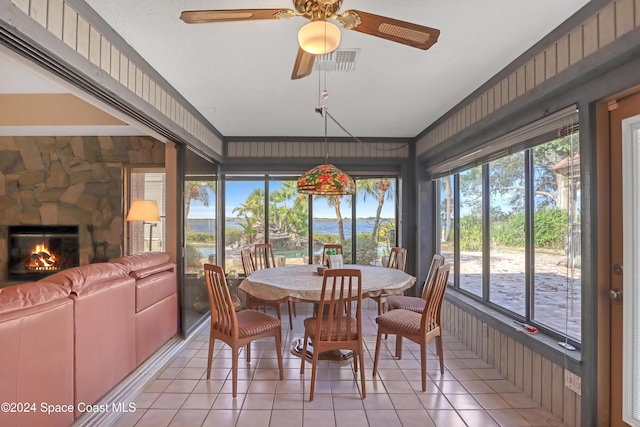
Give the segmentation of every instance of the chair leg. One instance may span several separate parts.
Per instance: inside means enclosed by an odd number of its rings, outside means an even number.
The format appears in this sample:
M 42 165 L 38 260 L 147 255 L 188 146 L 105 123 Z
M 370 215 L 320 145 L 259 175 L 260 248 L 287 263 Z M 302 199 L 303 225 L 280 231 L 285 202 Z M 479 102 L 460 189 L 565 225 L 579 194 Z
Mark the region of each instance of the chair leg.
M 354 371 L 357 375 L 358 371 L 358 356 L 354 351 L 353 358 Z
M 279 374 L 280 380 L 283 380 L 284 378 L 283 363 L 282 359 L 281 342 L 281 330 L 279 327 L 275 335 L 275 342 L 278 361 L 279 369 Z
M 289 322 L 290 329 L 293 329 L 292 322 L 292 303 L 293 302 L 289 301 L 287 303 L 288 306 Z
M 249 363 L 250 363 L 251 355 L 251 346 L 249 342 L 246 346 L 246 362 Z
M 383 302 L 382 297 L 379 297 L 377 301 L 378 305 L 378 316 L 382 314 L 383 314 L 383 309 L 382 311 L 383 306 Z
M 360 366 L 361 385 L 362 387 L 362 399 L 366 398 L 366 385 L 364 369 L 364 361 L 363 346 L 361 345 L 359 350 Z
M 277 317 L 280 321 L 281 319 L 281 305 L 279 304 L 275 306 Z M 265 314 L 266 312 L 266 305 L 265 307 Z
M 211 336 L 210 337 L 208 353 L 207 375 L 207 380 L 210 379 L 212 360 L 213 351 L 215 340 L 216 339 Z
M 297 315 L 297 311 L 296 307 L 295 302 L 291 302 L 292 308 L 293 306 L 293 312 L 295 318 Z
M 421 362 L 421 367 L 422 387 L 422 391 L 425 392 L 426 390 L 426 372 L 427 368 L 426 361 L 427 348 L 427 344 L 426 342 L 422 342 L 420 346 Z
M 442 336 L 436 336 L 435 338 L 436 344 L 436 348 L 437 352 L 440 362 L 440 366 L 441 374 L 444 374 L 444 364 L 443 349 L 443 345 Z
M 309 402 L 313 401 L 315 385 L 318 357 L 319 351 L 318 353 L 317 348 L 314 344 L 314 351 L 312 361 L 312 373 L 310 389 L 310 397 Z
M 238 366 L 238 349 L 235 345 L 232 348 L 232 394 L 233 398 L 237 397 L 237 388 Z
M 380 330 L 378 330 L 376 342 L 375 352 L 372 377 L 375 377 L 377 373 L 377 369 L 379 357 L 380 349 L 381 334 Z
M 403 358 L 402 357 L 402 339 L 403 337 L 399 334 L 397 334 L 396 337 L 396 357 L 399 359 Z
M 301 357 L 301 361 L 300 374 L 304 374 L 305 363 L 306 361 L 307 349 L 308 335 L 305 331 L 304 339 L 303 352 Z

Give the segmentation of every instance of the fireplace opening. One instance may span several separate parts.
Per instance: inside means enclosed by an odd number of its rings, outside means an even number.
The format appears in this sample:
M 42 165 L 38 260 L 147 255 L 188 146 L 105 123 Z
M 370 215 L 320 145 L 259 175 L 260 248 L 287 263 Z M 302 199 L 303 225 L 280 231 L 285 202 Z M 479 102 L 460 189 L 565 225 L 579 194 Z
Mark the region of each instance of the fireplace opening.
M 54 225 L 50 226 L 44 225 L 17 225 L 8 227 L 8 251 L 9 255 L 8 266 L 8 280 L 38 280 L 62 270 L 79 265 L 79 227 L 75 225 L 68 226 L 64 225 Z

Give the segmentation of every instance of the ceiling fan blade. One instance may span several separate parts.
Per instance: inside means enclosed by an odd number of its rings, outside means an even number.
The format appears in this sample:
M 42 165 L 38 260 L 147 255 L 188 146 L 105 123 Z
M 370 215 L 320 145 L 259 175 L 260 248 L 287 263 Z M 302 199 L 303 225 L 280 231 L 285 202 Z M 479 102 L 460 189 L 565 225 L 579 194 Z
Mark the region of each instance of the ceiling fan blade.
M 261 20 L 272 19 L 285 19 L 295 16 L 295 11 L 287 9 L 238 9 L 234 10 L 206 10 L 184 11 L 180 14 L 180 19 L 189 24 L 204 23 L 239 21 Z
M 440 30 L 407 22 L 356 10 L 349 10 L 342 15 L 357 14 L 361 20 L 360 24 L 349 29 L 382 38 L 399 43 L 425 50 L 429 49 L 432 45 L 436 43 L 440 33 Z
M 313 67 L 316 55 L 309 53 L 305 51 L 301 48 L 299 48 L 291 78 L 293 80 L 301 79 L 311 74 Z

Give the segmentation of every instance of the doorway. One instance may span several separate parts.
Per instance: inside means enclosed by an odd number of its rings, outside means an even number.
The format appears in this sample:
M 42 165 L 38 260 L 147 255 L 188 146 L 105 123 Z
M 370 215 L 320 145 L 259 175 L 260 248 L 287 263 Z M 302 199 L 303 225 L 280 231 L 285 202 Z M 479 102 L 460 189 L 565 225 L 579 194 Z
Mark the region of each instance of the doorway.
M 628 281 L 631 273 L 631 265 L 627 265 L 627 271 L 624 270 L 624 258 L 626 245 L 629 241 L 629 215 L 630 207 L 625 207 L 625 199 L 629 199 L 629 178 L 627 165 L 623 165 L 625 158 L 629 158 L 628 148 L 631 143 L 627 138 L 632 130 L 625 125 L 636 116 L 640 124 L 640 92 L 609 103 L 609 168 L 610 172 L 609 195 L 610 199 L 609 210 L 610 235 L 609 239 L 610 255 L 606 277 L 610 286 L 605 290 L 610 301 L 610 416 L 610 426 L 617 427 L 632 425 L 640 425 L 640 422 L 628 424 L 623 420 L 623 403 L 625 399 L 633 406 L 633 402 L 628 393 L 623 393 L 623 387 L 627 387 L 626 380 L 631 380 L 623 364 L 623 354 L 627 353 L 627 359 L 636 362 L 637 358 L 632 351 L 627 352 L 629 345 L 629 335 L 625 333 L 623 325 L 625 317 L 624 306 L 628 312 L 633 292 L 623 292 L 624 287 L 625 273 Z M 636 131 L 638 137 L 640 141 L 640 131 Z M 636 307 L 633 313 L 639 313 Z M 628 322 L 630 313 L 626 313 Z M 623 216 L 627 210 L 627 218 Z M 626 303 L 623 298 L 630 299 Z M 634 217 L 638 213 L 636 208 Z

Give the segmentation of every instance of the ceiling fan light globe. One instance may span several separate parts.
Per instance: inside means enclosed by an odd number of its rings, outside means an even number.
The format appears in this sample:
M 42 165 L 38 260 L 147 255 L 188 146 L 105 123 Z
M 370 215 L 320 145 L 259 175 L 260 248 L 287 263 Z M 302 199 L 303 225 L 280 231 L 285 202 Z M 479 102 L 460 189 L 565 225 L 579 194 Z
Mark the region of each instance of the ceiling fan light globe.
M 300 47 L 307 52 L 316 55 L 330 53 L 337 49 L 340 43 L 341 37 L 340 29 L 333 23 L 325 21 L 313 21 L 304 25 L 298 32 L 298 39 Z

